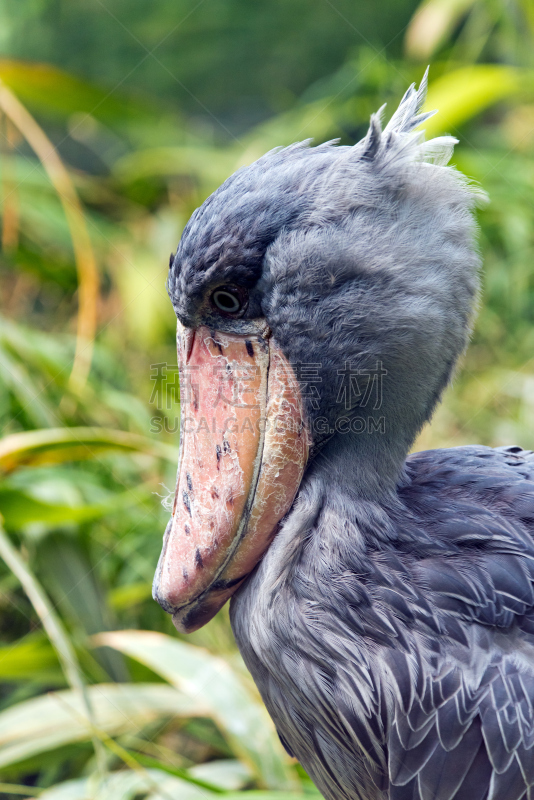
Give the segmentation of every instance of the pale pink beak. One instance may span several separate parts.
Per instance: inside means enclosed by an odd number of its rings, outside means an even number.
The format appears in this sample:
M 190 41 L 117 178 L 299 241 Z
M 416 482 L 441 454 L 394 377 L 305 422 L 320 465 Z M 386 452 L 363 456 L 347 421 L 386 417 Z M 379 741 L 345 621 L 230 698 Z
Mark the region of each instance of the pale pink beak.
M 208 622 L 239 587 L 256 565 L 276 534 L 280 520 L 289 511 L 299 487 L 308 457 L 309 444 L 300 389 L 292 368 L 264 325 L 249 334 L 217 332 L 202 326 L 193 331 L 179 324 L 178 337 L 181 395 L 181 450 L 173 514 L 167 530 L 154 582 L 154 597 L 172 615 L 175 626 L 182 632 L 192 632 Z

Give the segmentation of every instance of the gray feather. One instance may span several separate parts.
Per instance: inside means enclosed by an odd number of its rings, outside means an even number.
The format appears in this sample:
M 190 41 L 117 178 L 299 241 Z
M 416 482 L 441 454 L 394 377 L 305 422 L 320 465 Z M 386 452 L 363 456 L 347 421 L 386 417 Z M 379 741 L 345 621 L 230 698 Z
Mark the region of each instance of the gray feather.
M 292 364 L 321 364 L 321 401 L 304 398 L 310 431 L 321 418 L 332 431 L 342 415 L 386 422 L 363 434 L 315 436 L 313 454 L 294 504 L 262 561 L 232 601 L 231 618 L 238 644 L 287 749 L 296 755 L 328 800 L 520 800 L 534 783 L 534 457 L 518 448 L 469 447 L 406 455 L 423 423 L 429 419 L 468 340 L 477 296 L 479 263 L 473 209 L 483 194 L 447 164 L 456 140 L 446 136 L 425 142 L 420 127 L 430 115 L 422 113 L 427 75 L 418 90 L 411 86 L 384 130 L 380 112 L 372 117 L 367 137 L 352 147 L 303 143 L 272 151 L 225 182 L 190 219 L 170 267 L 168 288 L 177 316 L 190 328 L 206 319 L 209 295 L 215 285 L 233 282 L 249 290 L 248 317 L 264 317 L 278 345 Z M 379 408 L 363 408 L 369 382 L 346 403 L 338 400 L 338 377 L 345 364 L 367 376 L 379 361 L 387 373 Z

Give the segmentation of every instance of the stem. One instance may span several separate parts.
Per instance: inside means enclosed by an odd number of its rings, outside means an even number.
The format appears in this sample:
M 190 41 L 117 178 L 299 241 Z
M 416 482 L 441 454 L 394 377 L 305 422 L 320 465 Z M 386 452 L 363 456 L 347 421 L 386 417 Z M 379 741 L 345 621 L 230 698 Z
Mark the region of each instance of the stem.
M 78 314 L 76 348 L 74 362 L 70 378 L 71 388 L 80 391 L 87 379 L 91 364 L 96 325 L 99 280 L 96 262 L 86 224 L 82 206 L 70 176 L 51 141 L 32 116 L 5 84 L 0 79 L 0 108 L 16 127 L 34 150 L 54 187 L 62 204 L 70 230 L 78 276 Z
M 12 254 L 17 250 L 19 234 L 19 207 L 13 151 L 20 133 L 6 117 L 3 118 L 4 126 L 5 146 L 2 146 L 2 198 L 3 210 L 2 233 L 2 250 L 7 253 Z
M 86 710 L 87 717 L 93 730 L 97 729 L 94 714 L 87 694 L 82 672 L 78 662 L 77 656 L 60 619 L 40 584 L 8 537 L 1 523 L 2 519 L 0 514 L 0 556 L 12 572 L 18 579 L 40 620 L 50 641 L 56 652 L 66 679 L 71 688 L 79 692 Z M 104 751 L 98 737 L 93 736 L 93 744 L 99 767 L 99 771 L 102 776 L 105 769 Z
M 0 793 L 11 794 L 17 794 L 29 796 L 38 796 L 44 789 L 39 787 L 27 786 L 16 784 L 4 783 L 0 783 Z

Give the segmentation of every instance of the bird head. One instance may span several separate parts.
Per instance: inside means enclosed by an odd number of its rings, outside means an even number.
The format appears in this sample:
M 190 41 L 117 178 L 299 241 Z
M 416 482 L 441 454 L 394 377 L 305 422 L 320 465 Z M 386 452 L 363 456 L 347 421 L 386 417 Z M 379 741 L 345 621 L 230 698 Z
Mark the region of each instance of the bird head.
M 192 215 L 170 264 L 168 289 L 177 317 L 181 396 L 180 462 L 172 517 L 167 528 L 154 584 L 154 596 L 184 633 L 205 624 L 244 582 L 263 555 L 292 506 L 304 476 L 321 460 L 328 470 L 326 479 L 359 495 L 392 491 L 402 474 L 404 458 L 424 422 L 428 420 L 467 341 L 476 297 L 479 260 L 474 242 L 473 208 L 480 194 L 448 163 L 456 140 L 446 136 L 427 141 L 417 128 L 431 115 L 421 112 L 426 90 L 426 75 L 419 89 L 409 88 L 388 125 L 382 129 L 380 112 L 372 117 L 367 137 L 351 148 L 331 142 L 312 148 L 308 141 L 272 151 L 234 174 Z

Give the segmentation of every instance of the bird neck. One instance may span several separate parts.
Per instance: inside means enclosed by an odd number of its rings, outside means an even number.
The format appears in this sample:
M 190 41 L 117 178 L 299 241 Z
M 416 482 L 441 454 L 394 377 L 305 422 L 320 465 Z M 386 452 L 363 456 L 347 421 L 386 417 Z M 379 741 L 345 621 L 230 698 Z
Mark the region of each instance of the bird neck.
M 373 425 L 367 424 L 361 432 L 340 432 L 334 435 L 317 454 L 309 468 L 307 474 L 320 482 L 325 488 L 327 496 L 332 493 L 340 497 L 343 496 L 355 506 L 361 501 L 370 501 L 382 505 L 396 497 L 397 486 L 405 480 L 404 466 L 409 444 L 396 434 L 395 430 L 387 428 L 387 417 L 383 425 L 377 419 Z
M 400 511 L 397 487 L 404 482 L 404 451 L 397 447 L 384 436 L 380 441 L 344 436 L 334 438 L 315 458 L 305 475 L 295 502 L 264 558 L 258 578 L 264 585 L 275 587 L 285 580 L 289 580 L 308 563 L 310 573 L 316 574 L 335 565 L 342 569 L 344 563 L 359 564 L 363 573 L 371 550 L 386 546 L 398 536 L 394 521 Z M 330 554 L 328 558 L 323 557 L 327 550 Z

